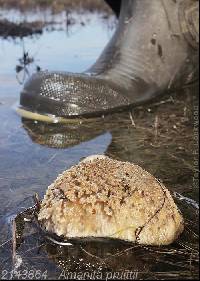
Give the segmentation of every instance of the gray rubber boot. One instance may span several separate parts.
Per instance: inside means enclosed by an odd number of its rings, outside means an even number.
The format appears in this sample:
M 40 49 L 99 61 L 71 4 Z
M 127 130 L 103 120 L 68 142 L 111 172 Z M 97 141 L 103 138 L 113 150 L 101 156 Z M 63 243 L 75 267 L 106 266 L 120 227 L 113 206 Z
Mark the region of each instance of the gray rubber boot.
M 105 0 L 105 1 L 110 7 L 113 11 L 117 17 L 119 17 L 121 6 L 121 4 L 122 0 Z
M 190 83 L 193 83 L 198 76 L 198 48 L 199 44 L 198 40 L 199 36 L 198 24 L 199 8 L 199 1 L 191 0 L 123 0 L 122 3 L 118 26 L 114 35 L 95 64 L 88 70 L 81 74 L 72 73 L 48 72 L 40 72 L 35 74 L 27 81 L 21 94 L 20 102 L 21 106 L 21 114 L 26 117 L 43 120 L 41 116 L 48 115 L 53 115 L 66 118 L 89 117 L 108 113 L 121 110 L 152 100 Z

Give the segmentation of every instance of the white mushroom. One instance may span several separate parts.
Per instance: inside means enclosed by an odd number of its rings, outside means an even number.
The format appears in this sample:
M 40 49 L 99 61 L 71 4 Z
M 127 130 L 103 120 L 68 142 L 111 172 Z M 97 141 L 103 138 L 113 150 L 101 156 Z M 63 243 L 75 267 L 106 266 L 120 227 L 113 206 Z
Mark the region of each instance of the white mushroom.
M 107 237 L 116 238 L 151 245 L 164 245 L 172 243 L 183 232 L 183 219 L 167 188 L 154 177 L 140 167 L 131 163 L 114 160 L 108 157 L 96 155 L 85 159 L 77 165 L 65 171 L 50 185 L 42 202 L 40 211 L 38 215 L 38 219 L 48 231 L 52 232 L 58 235 L 62 235 L 67 238 L 84 237 Z

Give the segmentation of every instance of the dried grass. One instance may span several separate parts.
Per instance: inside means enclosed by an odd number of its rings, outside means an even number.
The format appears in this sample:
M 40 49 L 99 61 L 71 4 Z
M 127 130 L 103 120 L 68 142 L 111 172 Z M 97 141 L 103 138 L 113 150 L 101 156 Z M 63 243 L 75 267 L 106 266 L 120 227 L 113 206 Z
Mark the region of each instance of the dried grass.
M 107 6 L 103 0 L 84 0 L 86 1 L 80 0 L 29 0 L 0 0 L 0 6 L 6 8 L 17 8 L 21 10 L 30 9 L 32 9 L 36 7 L 43 8 L 50 8 L 55 12 L 60 11 L 64 9 L 82 10 L 95 11 L 99 11 L 108 13 L 112 13 L 109 7 Z

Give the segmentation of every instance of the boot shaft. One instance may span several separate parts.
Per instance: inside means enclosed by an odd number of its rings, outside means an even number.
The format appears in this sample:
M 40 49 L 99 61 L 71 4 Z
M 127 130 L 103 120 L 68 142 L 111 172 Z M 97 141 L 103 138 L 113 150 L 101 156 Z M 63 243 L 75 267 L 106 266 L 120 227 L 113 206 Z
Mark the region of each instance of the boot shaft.
M 196 15 L 198 14 L 198 1 L 188 0 L 184 1 L 142 0 L 124 0 L 122 3 L 120 16 L 118 25 L 113 37 L 98 60 L 89 70 L 93 75 L 99 75 L 103 78 L 114 82 L 126 89 L 129 93 L 135 81 L 143 79 L 145 83 L 150 84 L 162 89 L 180 85 L 180 83 L 190 83 L 198 72 L 197 67 L 198 51 L 197 53 L 198 41 L 194 49 L 194 42 L 186 39 L 192 36 L 189 32 L 198 33 L 196 26 L 198 19 L 191 16 L 192 12 Z M 194 21 L 193 26 L 189 24 L 190 30 L 186 29 L 188 25 L 189 14 Z M 188 16 L 183 17 L 183 14 Z

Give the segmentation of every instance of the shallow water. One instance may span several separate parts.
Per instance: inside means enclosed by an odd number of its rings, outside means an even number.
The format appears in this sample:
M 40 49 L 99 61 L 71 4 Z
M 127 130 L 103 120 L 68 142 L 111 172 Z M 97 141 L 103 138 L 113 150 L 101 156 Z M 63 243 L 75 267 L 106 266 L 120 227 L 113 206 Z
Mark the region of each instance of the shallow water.
M 93 154 L 104 153 L 116 159 L 126 160 L 139 164 L 161 180 L 173 192 L 177 192 L 185 197 L 178 196 L 177 201 L 186 219 L 186 229 L 184 234 L 177 243 L 161 250 L 167 253 L 157 253 L 158 249 L 143 249 L 116 241 L 101 241 L 83 242 L 67 247 L 56 247 L 49 242 L 44 242 L 44 238 L 31 226 L 26 226 L 24 233 L 24 241 L 19 246 L 17 250 L 23 262 L 17 272 L 24 270 L 38 270 L 44 274 L 47 268 L 48 279 L 58 278 L 64 268 L 69 272 L 96 272 L 96 276 L 101 273 L 106 274 L 110 272 L 133 272 L 132 278 L 140 277 L 145 279 L 162 277 L 166 279 L 181 278 L 196 278 L 198 274 L 197 246 L 198 236 L 197 224 L 198 220 L 198 190 L 196 182 L 197 178 L 194 169 L 194 156 L 195 142 L 193 130 L 194 126 L 194 106 L 197 101 L 196 89 L 187 89 L 170 97 L 165 97 L 161 102 L 138 108 L 132 111 L 100 118 L 95 121 L 71 124 L 54 124 L 50 125 L 21 119 L 12 108 L 19 99 L 19 93 L 22 86 L 18 81 L 22 82 L 39 66 L 43 69 L 79 72 L 88 68 L 96 59 L 111 36 L 114 30 L 109 27 L 114 25 L 114 18 L 105 21 L 99 14 L 73 15 L 77 23 L 69 27 L 63 24 L 66 15 L 62 13 L 52 19 L 58 23 L 43 30 L 43 34 L 39 36 L 28 37 L 22 40 L 18 39 L 0 39 L 0 117 L 1 121 L 0 134 L 0 260 L 0 276 L 10 278 L 10 273 L 12 269 L 11 248 L 11 220 L 20 212 L 33 205 L 32 196 L 36 191 L 42 197 L 47 187 L 60 172 L 79 162 L 81 158 Z M 25 76 L 23 70 L 16 76 L 15 68 L 23 54 L 24 49 L 28 52 L 30 57 L 34 56 L 34 62 L 28 66 L 28 72 Z M 17 22 L 21 16 L 14 11 L 0 11 L 0 17 L 5 16 L 9 19 L 14 18 Z M 48 11 L 38 16 L 52 21 L 51 15 Z M 29 13 L 29 20 L 41 19 Z M 19 225 L 23 221 L 19 219 Z

